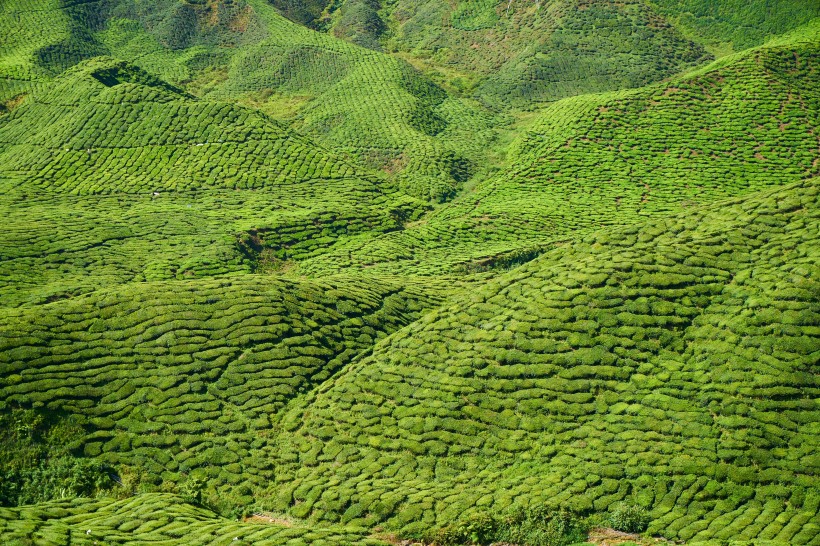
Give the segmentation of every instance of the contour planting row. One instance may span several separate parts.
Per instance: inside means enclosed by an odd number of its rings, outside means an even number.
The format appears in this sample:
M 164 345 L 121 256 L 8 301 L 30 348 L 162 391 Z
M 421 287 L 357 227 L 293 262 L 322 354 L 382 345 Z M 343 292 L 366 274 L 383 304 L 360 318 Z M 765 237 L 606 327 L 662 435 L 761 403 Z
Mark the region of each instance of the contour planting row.
M 122 545 L 134 543 L 176 545 L 215 545 L 230 544 L 234 546 L 262 545 L 293 546 L 326 546 L 344 544 L 355 546 L 379 546 L 385 543 L 370 537 L 364 529 L 337 527 L 310 527 L 287 520 L 272 521 L 262 518 L 239 522 L 220 518 L 212 511 L 185 503 L 179 497 L 167 494 L 145 494 L 117 502 L 112 499 L 77 499 L 56 501 L 22 508 L 0 508 L 0 534 L 9 546 L 35 543 L 44 546 L 111 544 Z
M 409 534 L 477 512 L 497 512 L 515 504 L 547 503 L 600 513 L 622 499 L 644 505 L 652 514 L 651 530 L 671 538 L 709 540 L 726 537 L 725 524 L 738 536 L 753 538 L 761 531 L 784 544 L 815 544 L 820 538 L 817 522 L 818 422 L 819 289 L 820 188 L 814 179 L 725 204 L 711 213 L 704 209 L 631 227 L 601 231 L 555 250 L 412 324 L 375 348 L 372 355 L 347 368 L 329 387 L 300 401 L 282 421 L 277 479 L 283 489 L 275 506 L 301 517 L 370 524 L 382 521 Z
M 304 272 L 319 274 L 344 268 L 390 271 L 397 268 L 421 272 L 452 271 L 516 250 L 543 247 L 582 231 L 633 223 L 650 216 L 666 215 L 735 195 L 799 180 L 820 174 L 818 123 L 816 112 L 820 111 L 820 26 L 813 25 L 789 42 L 748 51 L 665 85 L 604 95 L 589 95 L 563 100 L 548 108 L 509 150 L 510 169 L 479 183 L 407 230 L 366 241 L 357 238 L 336 251 L 302 266 Z
M 148 475 L 151 482 L 174 481 L 198 468 L 214 487 L 229 486 L 249 504 L 250 487 L 264 488 L 272 470 L 269 439 L 279 411 L 292 399 L 320 384 L 388 334 L 416 319 L 421 311 L 439 301 L 419 287 L 341 279 L 319 283 L 278 281 L 258 275 L 230 279 L 138 284 L 31 309 L 5 310 L 0 317 L 0 403 L 4 408 L 31 407 L 70 417 L 86 430 L 70 446 L 73 452 L 95 457 L 114 466 L 129 465 Z

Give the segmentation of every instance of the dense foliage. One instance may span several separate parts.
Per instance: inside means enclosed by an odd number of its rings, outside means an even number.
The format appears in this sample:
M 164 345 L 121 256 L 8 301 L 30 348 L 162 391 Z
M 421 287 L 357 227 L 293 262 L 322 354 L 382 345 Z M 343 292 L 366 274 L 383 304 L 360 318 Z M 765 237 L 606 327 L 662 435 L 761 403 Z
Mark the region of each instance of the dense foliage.
M 195 544 L 401 544 L 554 546 L 617 540 L 744 546 L 816 545 L 820 539 L 820 368 L 820 4 L 793 0 L 109 0 L 3 0 L 0 8 L 0 544 Z

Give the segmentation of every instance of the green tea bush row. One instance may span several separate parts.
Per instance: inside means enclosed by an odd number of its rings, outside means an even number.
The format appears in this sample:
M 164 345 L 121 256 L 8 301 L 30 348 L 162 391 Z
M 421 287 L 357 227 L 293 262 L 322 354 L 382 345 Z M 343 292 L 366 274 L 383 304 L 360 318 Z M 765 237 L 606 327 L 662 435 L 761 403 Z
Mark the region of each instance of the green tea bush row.
M 711 522 L 744 506 L 751 519 L 738 520 L 735 529 L 752 537 L 764 523 L 772 536 L 814 537 L 804 523 L 796 531 L 774 520 L 800 522 L 818 509 L 799 499 L 805 486 L 815 491 L 814 435 L 804 424 L 816 419 L 818 408 L 804 397 L 818 388 L 810 364 L 817 349 L 815 296 L 817 181 L 811 180 L 726 203 L 712 211 L 702 209 L 641 225 L 601 231 L 554 249 L 398 332 L 365 359 L 349 368 L 304 408 L 295 409 L 283 417 L 278 482 L 284 487 L 275 507 L 298 515 L 339 522 L 335 499 L 368 504 L 356 523 L 385 525 L 411 534 L 434 520 L 440 527 L 479 511 L 498 513 L 517 499 L 534 503 L 550 501 L 576 510 L 615 511 L 621 501 L 637 513 L 623 514 L 619 526 L 645 526 L 670 538 L 712 540 L 722 529 Z M 403 499 L 392 513 L 377 516 L 363 496 Z M 784 506 L 780 513 L 750 510 L 766 504 Z M 787 326 L 780 308 L 795 311 Z
M 202 467 L 215 468 L 214 485 L 249 481 L 244 465 L 256 468 L 250 481 L 258 485 L 270 471 L 270 462 L 263 455 L 251 460 L 251 451 L 270 448 L 267 439 L 258 444 L 257 433 L 271 431 L 270 419 L 290 401 L 317 386 L 374 343 L 417 317 L 420 312 L 438 300 L 416 288 L 403 288 L 396 284 L 338 280 L 325 284 L 279 281 L 252 276 L 230 280 L 151 284 L 97 293 L 66 304 L 4 311 L 2 323 L 3 370 L 0 400 L 6 411 L 19 406 L 83 416 L 82 426 L 71 439 L 70 452 L 96 458 L 117 467 L 124 465 L 144 468 L 147 474 L 171 481 Z M 390 297 L 390 310 L 382 308 L 383 300 Z M 337 310 L 339 300 L 347 304 Z

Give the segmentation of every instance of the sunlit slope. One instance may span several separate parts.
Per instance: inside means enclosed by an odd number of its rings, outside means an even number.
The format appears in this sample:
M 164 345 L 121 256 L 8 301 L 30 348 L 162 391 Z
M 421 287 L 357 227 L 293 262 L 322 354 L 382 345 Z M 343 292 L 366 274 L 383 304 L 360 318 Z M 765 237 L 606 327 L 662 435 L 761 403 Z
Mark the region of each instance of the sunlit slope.
M 178 482 L 193 472 L 200 472 L 211 494 L 225 490 L 208 501 L 211 506 L 248 505 L 260 489 L 265 489 L 273 474 L 270 438 L 276 426 L 278 412 L 293 399 L 320 384 L 388 334 L 409 323 L 439 300 L 430 289 L 408 283 L 337 280 L 318 283 L 279 281 L 263 276 L 245 276 L 227 281 L 197 280 L 162 283 L 142 283 L 30 309 L 0 311 L 0 406 L 7 411 L 20 406 L 67 418 L 81 429 L 68 447 L 71 453 L 98 458 L 119 472 L 124 464 L 153 484 Z M 37 465 L 39 461 L 7 460 L 8 465 Z
M 328 181 L 366 176 L 362 172 L 256 111 L 227 104 L 199 101 L 166 83 L 123 61 L 100 58 L 81 63 L 57 79 L 43 92 L 37 93 L 0 121 L 0 177 L 24 177 L 28 188 L 36 186 L 75 193 L 148 193 L 165 190 L 240 189 L 274 187 L 322 178 Z
M 569 96 L 646 85 L 711 59 L 701 46 L 689 40 L 643 1 L 612 2 L 607 0 L 558 0 L 532 1 L 465 0 L 449 2 L 399 0 L 385 4 L 390 28 L 396 29 L 386 40 L 388 50 L 397 50 L 419 64 L 439 73 L 442 80 L 497 108 L 531 108 L 534 104 L 553 101 Z M 362 4 L 364 0 L 347 0 L 346 4 Z
M 194 94 L 214 100 L 239 101 L 258 107 L 276 117 L 286 119 L 324 145 L 347 153 L 350 157 L 369 166 L 404 175 L 403 186 L 412 193 L 434 201 L 447 199 L 475 170 L 485 154 L 484 144 L 493 137 L 494 118 L 469 102 L 451 98 L 402 61 L 308 29 L 286 19 L 264 0 L 217 1 L 208 3 L 162 0 L 151 2 L 116 0 L 107 3 L 85 2 L 56 5 L 46 0 L 33 0 L 17 7 L 27 17 L 32 13 L 52 14 L 55 23 L 44 22 L 48 30 L 56 23 L 82 29 L 89 40 L 71 41 L 72 47 L 82 52 L 75 61 L 103 53 L 133 62 L 145 70 Z M 8 53 L 7 62 L 50 68 L 32 52 L 17 54 Z M 69 47 L 58 40 L 73 40 L 72 35 L 60 30 L 47 45 L 63 52 Z M 30 89 L 0 89 L 1 99 Z
M 811 1 L 795 0 L 722 0 L 717 2 L 708 0 L 650 0 L 650 4 L 660 13 L 668 18 L 695 40 L 721 52 L 743 49 L 759 45 L 769 38 L 792 30 L 807 23 L 813 18 L 820 17 L 820 4 Z
M 649 531 L 684 541 L 770 539 L 776 544 L 814 544 L 818 539 L 818 450 L 820 323 L 820 187 L 817 178 L 717 206 L 624 228 L 600 230 L 550 252 L 403 329 L 285 417 L 279 459 L 290 468 L 277 471 L 280 505 L 294 514 L 324 520 L 374 524 L 381 521 L 410 533 L 453 522 L 468 512 L 498 513 L 512 505 L 543 503 L 601 512 L 622 499 L 645 506 L 653 516 Z
M 4 305 L 40 302 L 123 282 L 212 276 L 285 267 L 286 261 L 312 256 L 332 245 L 341 234 L 390 231 L 421 211 L 421 204 L 401 194 L 385 179 L 356 166 L 256 111 L 228 104 L 197 100 L 125 62 L 97 57 L 75 66 L 0 120 L 0 207 L 5 217 L 5 235 L 0 242 L 0 291 Z
M 697 205 L 771 186 L 800 180 L 820 173 L 820 83 L 820 27 L 816 24 L 766 47 L 750 50 L 664 84 L 627 92 L 582 96 L 563 100 L 544 110 L 537 119 L 510 147 L 505 168 L 407 229 L 375 239 L 353 238 L 331 256 L 303 263 L 303 271 L 316 273 L 347 266 L 369 271 L 401 269 L 428 272 L 477 270 L 527 259 L 546 245 L 601 226 L 633 223 L 650 216 L 673 214 Z
M 261 521 L 244 523 L 221 518 L 208 509 L 187 504 L 177 496 L 166 494 L 145 494 L 124 500 L 94 499 L 63 500 L 21 508 L 0 508 L 0 535 L 10 546 L 34 543 L 44 546 L 87 545 L 99 544 L 124 545 L 137 543 L 188 546 L 217 544 L 275 546 L 302 546 L 306 544 L 322 546 L 343 544 L 357 546 L 377 546 L 385 543 L 369 537 L 366 530 L 339 527 L 311 528 L 298 523 Z

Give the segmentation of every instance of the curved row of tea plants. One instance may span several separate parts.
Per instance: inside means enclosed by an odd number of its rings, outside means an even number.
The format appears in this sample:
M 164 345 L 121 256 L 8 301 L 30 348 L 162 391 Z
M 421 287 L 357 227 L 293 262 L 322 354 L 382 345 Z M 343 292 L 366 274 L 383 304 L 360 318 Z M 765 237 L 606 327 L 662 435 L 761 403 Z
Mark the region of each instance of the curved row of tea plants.
M 650 532 L 694 542 L 766 539 L 775 544 L 815 544 L 820 540 L 818 472 L 820 313 L 820 184 L 814 179 L 731 202 L 625 228 L 602 230 L 556 249 L 415 322 L 376 347 L 372 355 L 354 363 L 322 389 L 299 401 L 283 420 L 277 476 L 278 509 L 313 519 L 367 525 L 383 522 L 410 535 L 479 512 L 497 513 L 512 506 L 544 503 L 598 513 L 623 500 L 643 505 L 651 514 Z
M 199 280 L 132 284 L 52 304 L 0 311 L 0 406 L 5 411 L 28 407 L 48 415 L 64 415 L 77 430 L 67 447 L 72 454 L 93 457 L 115 469 L 130 467 L 154 485 L 179 483 L 192 476 L 204 480 L 215 507 L 246 506 L 265 488 L 273 474 L 271 437 L 276 428 L 277 414 L 292 400 L 319 385 L 387 335 L 416 319 L 422 311 L 439 302 L 439 297 L 407 280 L 399 283 L 336 279 L 318 283 L 275 280 L 269 277 L 246 275 L 228 280 Z M 8 457 L 3 473 L 48 463 L 48 454 L 32 458 Z

